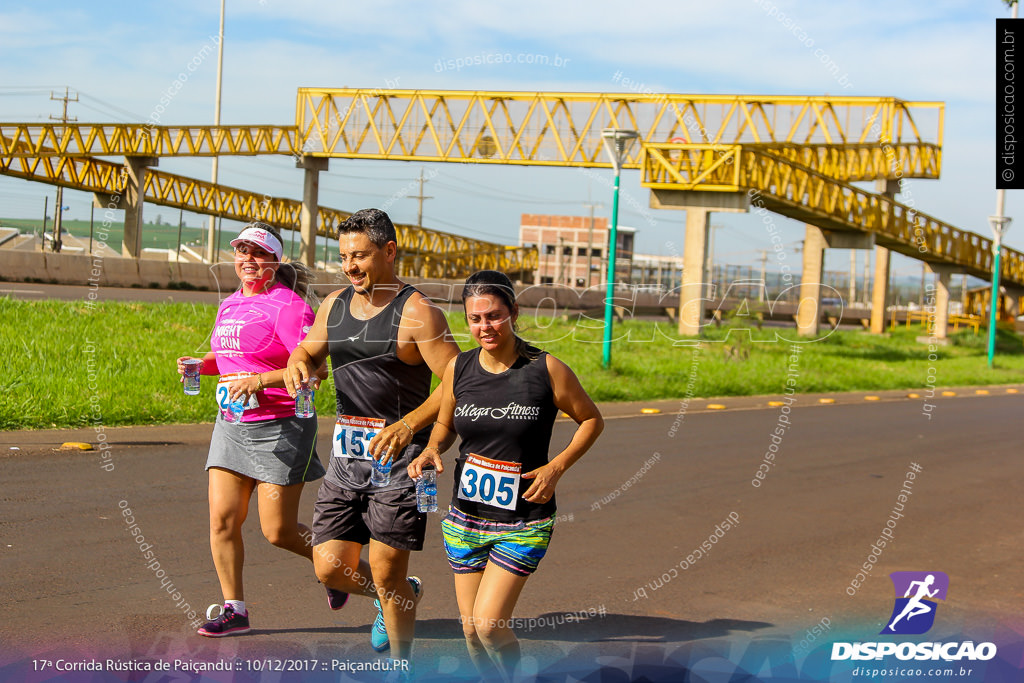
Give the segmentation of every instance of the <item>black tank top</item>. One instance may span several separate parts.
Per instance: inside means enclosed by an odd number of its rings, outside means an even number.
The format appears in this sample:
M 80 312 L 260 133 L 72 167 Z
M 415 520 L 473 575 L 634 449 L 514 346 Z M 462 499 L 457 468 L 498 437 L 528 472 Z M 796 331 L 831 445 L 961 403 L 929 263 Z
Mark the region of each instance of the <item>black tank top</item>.
M 336 298 L 329 313 L 327 324 L 328 346 L 336 392 L 337 414 L 367 418 L 382 418 L 388 426 L 424 402 L 429 394 L 432 372 L 425 362 L 415 365 L 408 365 L 397 357 L 397 342 L 403 309 L 409 297 L 418 290 L 405 284 L 392 301 L 369 320 L 358 319 L 349 312 L 354 288 L 349 288 Z M 404 450 L 393 466 L 390 484 L 384 487 L 372 487 L 369 482 L 370 462 L 360 447 L 356 457 L 334 457 L 337 453 L 336 438 L 332 438 L 332 455 L 326 479 L 335 485 L 350 490 L 388 490 L 412 487 L 413 483 L 405 468 L 426 444 L 429 437 L 429 429 L 422 429 L 414 435 L 413 442 Z
M 514 467 L 477 461 L 467 468 L 467 458 L 472 454 L 494 461 L 521 464 L 520 475 L 547 464 L 553 424 L 557 413 L 546 362 L 547 353 L 540 353 L 533 361 L 520 356 L 510 370 L 495 375 L 485 370 L 479 363 L 480 347 L 457 356 L 454 373 L 454 392 L 455 400 L 454 427 L 461 439 L 460 454 L 456 462 L 455 481 L 452 503 L 454 507 L 470 515 L 497 521 L 537 520 L 553 515 L 556 507 L 554 498 L 542 504 L 528 502 L 521 497 L 534 480 L 520 479 L 513 509 Z

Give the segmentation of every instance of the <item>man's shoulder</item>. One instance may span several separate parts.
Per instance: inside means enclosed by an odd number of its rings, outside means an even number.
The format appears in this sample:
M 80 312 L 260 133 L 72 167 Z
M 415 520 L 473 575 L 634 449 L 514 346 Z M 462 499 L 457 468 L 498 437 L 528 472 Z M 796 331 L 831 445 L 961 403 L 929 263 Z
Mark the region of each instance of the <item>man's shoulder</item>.
M 418 289 L 412 285 L 406 284 L 400 289 L 396 298 L 401 300 L 400 305 L 403 319 L 408 316 L 418 319 L 430 314 L 430 311 L 435 307 L 430 299 Z

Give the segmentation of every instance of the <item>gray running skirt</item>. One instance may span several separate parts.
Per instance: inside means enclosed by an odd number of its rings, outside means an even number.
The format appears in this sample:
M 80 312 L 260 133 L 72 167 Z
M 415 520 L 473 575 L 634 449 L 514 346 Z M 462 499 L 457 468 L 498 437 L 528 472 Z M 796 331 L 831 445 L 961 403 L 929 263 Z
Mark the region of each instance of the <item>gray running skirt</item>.
M 317 480 L 323 477 L 325 470 L 316 452 L 317 418 L 283 417 L 239 424 L 229 423 L 218 413 L 205 469 L 216 467 L 232 471 L 259 481 L 280 485 L 289 485 Z

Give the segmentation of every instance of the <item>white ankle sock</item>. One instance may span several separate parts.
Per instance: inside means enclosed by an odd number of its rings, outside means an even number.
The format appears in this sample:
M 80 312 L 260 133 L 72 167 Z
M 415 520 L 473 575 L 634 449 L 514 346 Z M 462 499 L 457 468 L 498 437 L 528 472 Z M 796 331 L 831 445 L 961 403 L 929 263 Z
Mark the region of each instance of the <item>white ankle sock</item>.
M 245 602 L 244 600 L 225 600 L 225 606 L 230 605 L 233 609 L 235 613 L 244 616 L 247 614 Z

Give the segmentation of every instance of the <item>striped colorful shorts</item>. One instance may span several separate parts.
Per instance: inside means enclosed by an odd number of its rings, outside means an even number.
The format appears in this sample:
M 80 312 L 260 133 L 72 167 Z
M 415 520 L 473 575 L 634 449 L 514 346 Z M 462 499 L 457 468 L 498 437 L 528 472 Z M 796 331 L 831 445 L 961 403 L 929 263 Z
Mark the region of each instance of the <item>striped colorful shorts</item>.
M 488 561 L 518 576 L 528 576 L 533 573 L 546 553 L 554 527 L 554 517 L 533 521 L 500 522 L 488 520 L 466 514 L 452 507 L 441 524 L 446 552 L 449 563 L 455 573 L 472 573 L 484 571 Z

